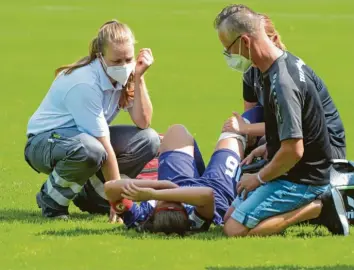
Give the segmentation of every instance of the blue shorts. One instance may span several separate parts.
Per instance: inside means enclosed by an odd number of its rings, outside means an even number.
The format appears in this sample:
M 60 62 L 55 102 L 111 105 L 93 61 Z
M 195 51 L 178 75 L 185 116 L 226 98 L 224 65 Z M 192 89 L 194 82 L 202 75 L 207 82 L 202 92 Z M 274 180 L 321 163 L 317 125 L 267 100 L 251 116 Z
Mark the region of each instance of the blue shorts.
M 162 153 L 159 158 L 158 179 L 163 180 L 169 180 L 182 187 L 185 186 L 204 186 L 212 188 L 214 191 L 216 211 L 222 218 L 230 205 L 235 198 L 236 194 L 235 189 L 236 183 L 239 179 L 241 172 L 240 166 L 239 165 L 240 159 L 236 153 L 228 149 L 222 149 L 217 151 L 213 154 L 207 167 L 202 175 L 199 175 L 196 165 L 194 157 L 186 153 L 178 151 L 170 151 Z
M 270 217 L 282 214 L 299 208 L 313 201 L 326 190 L 328 186 L 314 186 L 294 183 L 286 180 L 274 180 L 257 188 L 254 192 L 250 192 L 246 200 L 242 200 L 241 196 L 237 196 L 232 205 L 235 209 L 231 216 L 235 220 L 247 227 L 251 229 L 257 226 L 262 221 Z

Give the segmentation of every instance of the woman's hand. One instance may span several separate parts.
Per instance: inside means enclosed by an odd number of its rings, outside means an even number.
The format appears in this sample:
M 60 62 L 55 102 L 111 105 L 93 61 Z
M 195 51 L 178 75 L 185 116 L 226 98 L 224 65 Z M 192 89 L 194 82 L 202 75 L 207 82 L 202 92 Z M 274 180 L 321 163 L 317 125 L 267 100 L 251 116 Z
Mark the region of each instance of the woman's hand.
M 136 60 L 135 75 L 137 77 L 142 77 L 148 68 L 153 64 L 154 60 L 152 53 L 150 48 L 144 48 L 140 50 L 139 55 L 138 55 Z

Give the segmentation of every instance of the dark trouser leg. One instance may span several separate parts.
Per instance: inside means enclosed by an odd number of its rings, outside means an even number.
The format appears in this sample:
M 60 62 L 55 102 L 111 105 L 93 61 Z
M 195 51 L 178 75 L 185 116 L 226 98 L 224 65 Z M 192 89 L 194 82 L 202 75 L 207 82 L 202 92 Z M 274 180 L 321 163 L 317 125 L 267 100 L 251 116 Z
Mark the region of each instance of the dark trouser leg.
M 149 161 L 153 159 L 157 154 L 160 143 L 159 135 L 154 130 L 149 128 L 143 130 L 134 126 L 124 125 L 110 126 L 111 143 L 116 154 L 119 168 L 121 174 L 125 174 L 131 178 L 135 178 Z M 110 207 L 103 190 L 104 179 L 101 170 L 96 175 L 92 176 L 74 201 L 75 205 L 83 211 L 87 211 L 91 213 L 99 213 L 104 214 L 109 213 Z
M 334 145 L 331 145 L 332 155 L 332 159 L 346 159 L 346 148 L 344 147 L 338 147 Z
M 40 192 L 37 197 L 39 205 L 42 209 L 43 216 L 51 217 L 68 214 L 68 208 L 69 204 L 81 190 L 87 179 L 96 173 L 100 168 L 107 156 L 106 152 L 102 145 L 93 137 L 87 134 L 82 133 L 75 129 L 61 129 L 43 133 L 30 138 L 26 146 L 25 153 L 26 159 L 36 171 L 50 174 L 47 180 L 43 185 Z

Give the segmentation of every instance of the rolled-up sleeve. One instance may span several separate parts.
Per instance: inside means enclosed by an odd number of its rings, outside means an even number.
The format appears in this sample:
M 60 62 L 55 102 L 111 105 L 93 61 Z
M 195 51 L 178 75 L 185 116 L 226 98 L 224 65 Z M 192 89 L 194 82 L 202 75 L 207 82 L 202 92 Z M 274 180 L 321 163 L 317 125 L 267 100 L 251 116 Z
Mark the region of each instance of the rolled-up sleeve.
M 93 88 L 88 84 L 82 83 L 74 86 L 70 89 L 64 99 L 65 105 L 68 111 L 72 115 L 77 126 L 80 131 L 87 133 L 95 137 L 103 137 L 109 135 L 109 128 L 106 119 L 105 120 L 102 104 L 103 94 Z

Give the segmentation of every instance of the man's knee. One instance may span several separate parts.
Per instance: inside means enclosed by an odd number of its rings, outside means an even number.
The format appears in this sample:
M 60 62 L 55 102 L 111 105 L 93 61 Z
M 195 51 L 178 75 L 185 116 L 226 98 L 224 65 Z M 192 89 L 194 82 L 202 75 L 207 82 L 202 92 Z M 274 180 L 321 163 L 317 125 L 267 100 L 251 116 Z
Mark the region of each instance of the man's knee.
M 237 221 L 232 218 L 229 218 L 226 222 L 223 228 L 223 230 L 226 236 L 231 237 L 243 237 L 247 236 L 248 232 L 249 232 L 249 228 L 246 227 Z

